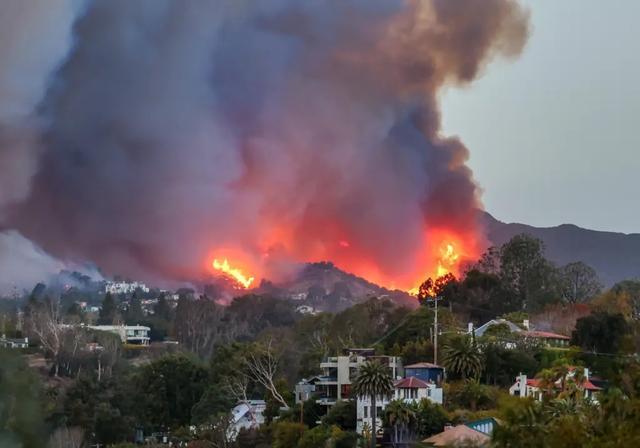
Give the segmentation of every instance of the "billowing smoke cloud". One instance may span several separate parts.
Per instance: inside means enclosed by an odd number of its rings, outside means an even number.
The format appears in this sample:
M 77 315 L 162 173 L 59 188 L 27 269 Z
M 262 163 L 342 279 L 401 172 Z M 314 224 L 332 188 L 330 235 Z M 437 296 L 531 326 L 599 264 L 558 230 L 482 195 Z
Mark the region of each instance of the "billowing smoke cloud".
M 527 14 L 513 0 L 357 0 L 329 2 L 284 0 L 259 1 L 114 1 L 90 3 L 74 24 L 74 45 L 70 45 L 66 27 L 57 38 L 70 53 L 51 79 L 38 109 L 35 141 L 26 140 L 21 147 L 2 139 L 0 157 L 26 156 L 25 169 L 0 166 L 5 198 L 5 226 L 16 228 L 60 259 L 91 259 L 107 272 L 119 272 L 144 278 L 185 279 L 197 277 L 214 255 L 231 254 L 264 275 L 272 275 L 290 260 L 327 260 L 375 280 L 406 287 L 424 273 L 433 251 L 434 235 L 447 231 L 471 246 L 479 240 L 474 211 L 479 207 L 478 191 L 465 164 L 468 154 L 460 140 L 441 136 L 437 94 L 442 85 L 470 83 L 494 55 L 515 56 L 521 51 L 527 36 Z M 21 44 L 33 51 L 50 52 L 39 44 L 26 36 Z M 30 103 L 40 96 L 41 82 L 28 89 Z M 21 129 L 5 123 L 4 137 Z M 18 75 L 33 71 L 29 66 L 16 68 Z M 34 159 L 39 171 L 26 185 L 34 168 Z

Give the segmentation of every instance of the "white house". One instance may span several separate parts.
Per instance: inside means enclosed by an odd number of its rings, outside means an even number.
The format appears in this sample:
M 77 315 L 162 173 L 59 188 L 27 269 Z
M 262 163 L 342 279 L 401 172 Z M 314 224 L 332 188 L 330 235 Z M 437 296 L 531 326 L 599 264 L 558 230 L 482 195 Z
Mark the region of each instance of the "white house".
M 264 412 L 266 408 L 266 402 L 263 400 L 249 400 L 240 403 L 235 406 L 232 411 L 232 423 L 229 429 L 229 437 L 234 441 L 241 429 L 248 429 L 257 428 L 265 422 Z
M 123 343 L 138 345 L 149 345 L 150 341 L 149 333 L 150 331 L 150 327 L 138 325 L 91 325 L 86 327 L 94 330 L 110 332 L 118 335 Z
M 391 397 L 377 397 L 376 402 L 376 426 L 378 430 L 382 431 L 382 423 L 381 418 L 385 408 L 393 400 L 402 400 L 408 403 L 418 403 L 423 399 L 427 399 L 438 404 L 443 404 L 443 389 L 432 382 L 427 382 L 415 377 L 408 377 L 396 381 L 394 385 L 394 390 Z M 364 426 L 372 427 L 372 405 L 370 397 L 359 397 L 357 400 L 357 426 L 356 431 L 360 434 L 362 434 Z
M 16 348 L 23 349 L 28 348 L 29 343 L 28 338 L 8 338 L 3 334 L 0 340 L 0 347 L 9 348 Z
M 543 397 L 543 393 L 541 380 L 536 378 L 527 378 L 527 375 L 521 374 L 516 379 L 515 383 L 510 387 L 509 391 L 510 395 L 522 397 L 532 397 L 540 402 Z M 575 383 L 576 367 L 571 367 L 564 379 L 565 384 L 573 382 L 579 390 L 584 391 L 584 398 L 597 403 L 597 393 L 602 389 L 591 382 L 589 378 L 589 369 L 584 368 L 584 374 L 580 384 Z M 562 387 L 563 379 L 558 379 L 554 384 L 553 388 L 559 392 Z

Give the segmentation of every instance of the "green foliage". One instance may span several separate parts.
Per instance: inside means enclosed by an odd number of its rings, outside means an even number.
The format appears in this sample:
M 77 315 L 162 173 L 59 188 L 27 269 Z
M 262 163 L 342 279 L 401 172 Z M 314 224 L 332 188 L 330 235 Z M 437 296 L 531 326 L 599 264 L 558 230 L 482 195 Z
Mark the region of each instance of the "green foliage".
M 356 429 L 357 413 L 356 402 L 349 400 L 347 401 L 340 401 L 333 406 L 322 420 L 323 424 L 332 426 L 336 426 L 344 430 L 350 431 Z
M 107 293 L 105 296 L 99 313 L 98 324 L 103 325 L 110 325 L 114 324 L 117 318 L 118 314 L 118 310 L 116 302 L 114 298 L 111 293 Z
M 299 423 L 287 421 L 280 421 L 272 423 L 273 444 L 273 448 L 289 448 L 296 447 L 304 432 L 306 431 L 307 427 Z
M 46 445 L 46 429 L 43 410 L 45 401 L 42 387 L 36 376 L 29 369 L 18 354 L 10 350 L 0 349 L 0 446 L 11 448 L 39 448 Z
M 521 308 L 530 310 L 541 309 L 546 305 L 558 300 L 559 296 L 557 272 L 553 266 L 544 256 L 544 245 L 541 240 L 525 234 L 515 236 L 500 248 L 500 278 L 504 286 L 514 297 Z
M 136 374 L 135 382 L 139 391 L 140 401 L 140 411 L 145 421 L 156 427 L 176 427 L 190 424 L 192 417 L 192 408 L 200 401 L 207 384 L 207 370 L 202 366 L 185 355 L 167 355 L 141 368 Z
M 297 448 L 324 448 L 331 437 L 331 428 L 324 425 L 320 425 L 310 430 L 306 431 L 302 437 L 297 444 Z
M 539 351 L 526 350 L 517 346 L 514 348 L 506 348 L 504 344 L 499 342 L 484 344 L 482 348 L 484 371 L 483 375 L 485 383 L 506 387 L 510 386 L 517 374 L 524 373 L 532 377 L 540 368 L 540 362 L 535 358 Z
M 448 414 L 441 405 L 434 403 L 427 399 L 423 399 L 418 404 L 416 412 L 416 432 L 420 438 L 425 438 L 442 431 L 445 425 L 449 420 Z
M 443 349 L 444 355 L 443 360 L 444 364 L 448 371 L 464 379 L 469 378 L 476 378 L 481 374 L 483 365 L 482 355 L 477 345 L 473 339 L 466 336 L 452 339 Z
M 581 347 L 586 350 L 607 353 L 616 353 L 621 349 L 624 338 L 631 331 L 625 319 L 621 314 L 611 314 L 603 312 L 597 312 L 588 316 L 578 319 L 576 323 L 576 327 L 572 335 L 572 343 Z

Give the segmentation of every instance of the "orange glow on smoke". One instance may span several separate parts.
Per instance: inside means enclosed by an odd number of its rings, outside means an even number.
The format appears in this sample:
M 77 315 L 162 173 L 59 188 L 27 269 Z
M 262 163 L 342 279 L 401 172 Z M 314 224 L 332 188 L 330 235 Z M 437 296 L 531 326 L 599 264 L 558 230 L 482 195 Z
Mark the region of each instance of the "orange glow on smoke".
M 248 289 L 254 281 L 256 279 L 248 274 L 247 274 L 240 268 L 231 266 L 226 257 L 221 261 L 217 260 L 219 259 L 214 259 L 212 265 L 215 270 L 219 271 L 228 276 L 237 282 L 241 286 L 246 289 Z
M 336 226 L 322 225 L 326 233 L 310 239 L 307 234 L 300 234 L 285 224 L 278 223 L 274 225 L 265 225 L 256 236 L 257 244 L 253 246 L 217 248 L 208 259 L 214 259 L 213 266 L 216 271 L 234 279 L 240 288 L 247 289 L 255 286 L 261 278 L 275 282 L 286 281 L 295 275 L 301 263 L 327 261 L 331 262 L 340 269 L 391 290 L 397 289 L 413 293 L 428 278 L 436 279 L 450 273 L 458 278 L 466 264 L 477 260 L 483 249 L 476 233 L 472 230 L 467 231 L 441 228 L 426 228 L 422 238 L 416 242 L 413 253 L 402 251 L 397 260 L 381 260 L 387 264 L 379 263 L 370 242 L 363 239 L 359 240 L 359 236 Z M 344 237 L 350 234 L 349 240 Z

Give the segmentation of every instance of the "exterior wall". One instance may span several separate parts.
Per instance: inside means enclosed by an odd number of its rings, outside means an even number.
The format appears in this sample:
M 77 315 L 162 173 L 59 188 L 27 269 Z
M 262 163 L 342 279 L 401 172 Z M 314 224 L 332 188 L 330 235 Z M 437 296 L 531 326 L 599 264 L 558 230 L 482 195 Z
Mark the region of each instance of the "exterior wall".
M 443 389 L 430 384 L 428 388 L 396 388 L 393 394 L 390 398 L 394 400 L 402 400 L 408 403 L 417 403 L 424 399 L 427 399 L 438 404 L 443 404 Z M 362 434 L 365 423 L 371 428 L 372 427 L 371 406 L 371 402 L 370 397 L 359 397 L 357 400 L 357 426 L 356 430 L 358 434 Z M 388 397 L 376 397 L 376 406 L 379 412 L 376 415 L 376 425 L 377 429 L 381 429 L 381 417 L 384 410 L 391 400 Z
M 405 377 L 415 377 L 424 381 L 428 382 L 430 381 L 438 384 L 444 380 L 444 370 L 437 368 L 428 368 L 424 367 L 420 368 L 413 368 L 405 367 Z

